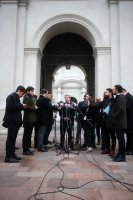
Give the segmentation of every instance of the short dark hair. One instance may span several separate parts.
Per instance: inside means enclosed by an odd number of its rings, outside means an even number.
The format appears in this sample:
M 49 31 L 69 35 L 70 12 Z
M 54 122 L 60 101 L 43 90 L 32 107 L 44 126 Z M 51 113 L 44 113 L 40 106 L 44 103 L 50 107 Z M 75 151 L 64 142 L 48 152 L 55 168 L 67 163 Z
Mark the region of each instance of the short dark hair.
M 32 90 L 33 90 L 35 89 L 31 86 L 29 86 L 26 88 L 26 92 L 27 90 L 28 92 Z
M 110 93 L 112 93 L 114 91 L 110 88 L 105 89 Z
M 16 93 L 18 90 L 25 93 L 25 87 L 21 85 L 20 85 L 16 88 Z
M 118 93 L 121 93 L 123 88 L 122 87 L 121 85 L 115 85 L 114 87 L 117 89 Z
M 89 97 L 89 94 L 87 93 L 83 95 L 85 96 L 83 97 L 86 97 L 88 95 Z
M 47 93 L 49 91 L 46 89 L 42 89 L 41 92 L 42 95 Z
M 126 92 L 128 91 L 124 88 L 122 88 L 122 91 Z

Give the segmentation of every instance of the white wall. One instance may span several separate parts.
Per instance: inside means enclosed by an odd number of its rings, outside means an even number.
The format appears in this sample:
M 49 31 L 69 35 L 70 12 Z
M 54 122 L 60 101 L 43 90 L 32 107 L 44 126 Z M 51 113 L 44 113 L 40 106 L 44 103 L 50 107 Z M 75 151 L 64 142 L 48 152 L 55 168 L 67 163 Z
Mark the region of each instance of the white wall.
M 0 28 L 0 72 L 0 85 L 1 87 L 0 92 L 1 90 L 0 106 L 1 108 L 5 104 L 5 100 L 6 96 L 14 90 L 14 73 L 16 54 L 16 35 L 17 15 L 17 4 L 13 4 L 7 5 L 8 4 L 3 4 L 1 7 Z
M 121 1 L 119 4 L 119 9 L 120 17 L 119 15 L 120 25 L 119 23 L 120 29 L 120 60 L 121 72 L 120 70 L 121 78 L 121 83 L 127 90 L 133 94 L 133 1 L 124 1 L 126 2 Z
M 30 1 L 28 7 L 20 7 L 19 2 L 10 0 L 8 3 L 3 3 L 6 1 L 1 1 L 0 14 L 0 83 L 1 87 L 0 108 L 5 105 L 5 99 L 8 94 L 15 90 L 17 84 L 32 85 L 34 86 L 36 90 L 39 90 L 40 78 L 41 57 L 38 57 L 38 47 L 36 41 L 37 37 L 42 37 L 37 33 L 44 33 L 52 27 L 46 39 L 44 36 L 44 41 L 50 39 L 54 34 L 58 34 L 58 30 L 61 31 L 61 23 L 51 25 L 51 19 L 61 16 L 78 16 L 79 24 L 74 26 L 73 31 L 78 34 L 83 32 L 84 37 L 91 40 L 91 35 L 95 41 L 96 37 L 95 32 L 103 40 L 96 44 L 101 44 L 100 48 L 113 47 L 108 53 L 108 49 L 104 58 L 104 50 L 102 53 L 99 58 L 95 53 L 96 65 L 96 95 L 101 95 L 106 86 L 112 86 L 115 84 L 120 83 L 132 93 L 133 93 L 132 81 L 133 67 L 132 68 L 133 60 L 133 1 L 123 0 L 109 2 L 117 3 L 112 11 L 108 3 L 109 1 L 105 0 L 71 1 L 37 1 L 39 0 Z M 89 22 L 90 28 L 97 30 L 89 33 L 89 25 L 88 29 L 81 23 L 80 18 L 86 23 Z M 63 26 L 64 30 L 68 30 L 73 28 Z M 109 74 L 106 80 L 105 78 L 105 74 Z M 47 30 L 43 30 L 44 26 Z M 112 57 L 110 61 L 110 53 Z M 95 44 L 93 47 L 95 51 Z M 24 52 L 24 46 L 25 48 L 25 55 Z M 71 23 L 73 27 L 74 23 Z M 102 74 L 104 74 L 104 79 L 102 75 Z M 43 48 L 43 43 L 41 44 Z

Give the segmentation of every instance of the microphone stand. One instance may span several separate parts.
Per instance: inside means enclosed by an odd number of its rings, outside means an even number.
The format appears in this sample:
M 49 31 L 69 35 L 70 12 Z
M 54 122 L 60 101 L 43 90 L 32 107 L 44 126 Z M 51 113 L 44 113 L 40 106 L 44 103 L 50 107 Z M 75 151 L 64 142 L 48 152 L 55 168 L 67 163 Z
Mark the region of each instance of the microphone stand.
M 61 150 L 58 154 L 59 156 L 61 153 L 65 153 L 64 152 L 68 154 L 68 158 L 69 156 L 70 151 L 71 153 L 79 155 L 79 151 L 78 153 L 74 152 L 71 151 L 69 146 L 70 144 L 70 147 L 72 142 L 72 138 L 71 138 L 71 142 L 69 145 L 68 143 L 68 139 L 69 137 L 73 137 L 71 136 L 73 135 L 69 136 L 68 138 L 68 132 L 69 130 L 71 133 L 72 134 L 72 124 L 71 125 L 72 121 L 71 123 L 70 111 L 71 107 L 70 106 L 68 110 L 67 106 L 65 109 L 67 110 L 65 110 L 66 114 L 65 116 L 66 118 L 66 127 L 65 132 L 64 134 L 64 129 L 63 118 L 64 120 L 63 115 L 63 106 L 65 106 L 64 104 L 61 109 L 62 109 L 61 112 L 61 121 L 62 125 L 61 129 L 62 127 L 62 133 L 60 133 L 65 135 L 64 140 L 65 138 L 65 149 Z M 69 114 L 68 112 L 69 109 Z M 74 135 L 74 130 L 73 133 Z M 74 126 L 73 127 L 74 129 Z
M 56 127 L 56 123 L 57 113 L 55 113 L 54 120 L 55 124 L 54 129 L 54 138 L 55 142 L 56 152 L 58 155 L 58 144 L 57 140 Z
M 66 140 L 68 135 L 68 131 L 70 128 L 71 136 L 72 138 L 71 138 L 71 143 L 70 143 L 70 146 L 71 146 L 71 144 L 74 145 L 74 121 L 73 121 L 73 125 L 71 120 L 71 116 L 70 116 L 70 109 L 74 109 L 74 107 L 73 108 L 71 107 L 69 108 L 69 113 L 66 113 L 66 116 L 69 118 L 70 122 L 69 122 L 70 124 L 68 124 L 68 120 L 67 120 L 67 134 L 66 134 Z M 79 155 L 79 152 L 74 152 L 69 149 L 69 146 L 67 150 L 69 155 L 69 153 L 76 154 Z M 66 109 L 67 112 L 67 109 Z M 73 134 L 72 134 L 73 133 Z M 73 144 L 72 143 L 73 143 Z

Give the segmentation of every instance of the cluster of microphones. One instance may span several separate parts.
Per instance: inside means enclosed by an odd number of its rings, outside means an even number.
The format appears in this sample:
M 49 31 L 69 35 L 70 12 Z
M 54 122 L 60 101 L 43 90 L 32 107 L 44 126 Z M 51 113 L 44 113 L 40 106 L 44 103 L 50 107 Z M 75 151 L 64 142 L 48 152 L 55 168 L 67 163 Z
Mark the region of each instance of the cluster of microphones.
M 60 107 L 58 108 L 62 108 L 63 106 L 66 107 L 70 107 L 74 109 L 77 108 L 77 104 L 74 102 L 67 103 L 62 101 L 60 101 L 56 104 Z

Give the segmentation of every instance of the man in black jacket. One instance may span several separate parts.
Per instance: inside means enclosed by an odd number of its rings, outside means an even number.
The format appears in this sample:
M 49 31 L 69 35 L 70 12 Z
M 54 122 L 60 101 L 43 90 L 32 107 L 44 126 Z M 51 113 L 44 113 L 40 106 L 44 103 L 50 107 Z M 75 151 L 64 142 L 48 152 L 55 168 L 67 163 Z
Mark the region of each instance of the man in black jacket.
M 125 97 L 121 94 L 122 92 L 122 86 L 120 85 L 115 85 L 113 89 L 113 95 L 115 95 L 114 99 L 113 100 L 110 105 L 110 110 L 107 119 L 107 128 L 113 128 L 116 134 L 118 140 L 119 150 L 118 148 L 118 153 L 113 159 L 113 161 L 118 162 L 122 162 L 126 160 L 125 157 L 125 146 L 124 131 L 127 127 L 126 110 L 126 101 Z
M 44 152 L 48 151 L 46 145 L 45 147 L 43 143 L 44 141 L 44 137 L 46 133 L 47 126 L 49 125 L 49 121 L 50 121 L 53 110 L 53 107 L 49 100 L 49 94 L 47 89 L 42 89 L 40 97 L 38 99 L 36 104 L 38 108 L 38 117 L 37 121 L 38 127 L 37 144 L 38 151 L 40 151 Z
M 58 148 L 63 149 L 64 149 L 68 151 L 70 147 L 72 150 L 73 148 L 72 131 L 74 123 L 74 120 L 75 110 L 72 104 L 70 95 L 65 95 L 64 98 L 65 100 L 62 104 L 59 109 L 60 121 L 60 147 Z M 66 144 L 64 144 L 65 142 L 65 135 L 66 137 Z M 66 132 L 67 130 L 67 134 Z
M 33 128 L 35 124 L 37 119 L 36 112 L 38 108 L 36 105 L 36 101 L 34 99 L 34 88 L 32 86 L 28 86 L 26 89 L 26 93 L 23 100 L 23 103 L 27 105 L 27 107 L 24 111 L 23 121 L 24 127 L 24 132 L 22 141 L 23 151 L 23 155 L 25 155 L 30 156 L 34 154 L 33 151 L 30 150 L 31 144 L 31 140 Z
M 6 108 L 4 117 L 3 122 L 4 120 L 3 125 L 4 127 L 8 128 L 8 131 L 6 143 L 6 153 L 5 162 L 14 163 L 20 162 L 18 161 L 22 159 L 16 155 L 15 152 L 15 147 L 16 139 L 19 129 L 22 124 L 22 117 L 21 112 L 25 107 L 26 109 L 26 104 L 21 104 L 20 99 L 24 94 L 25 92 L 25 88 L 22 86 L 18 86 L 15 92 L 9 95 L 6 99 Z

